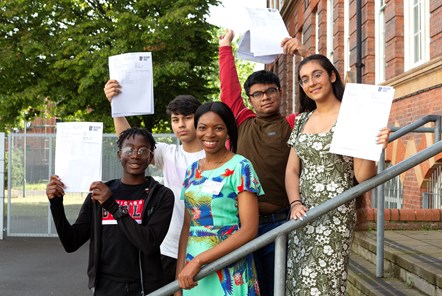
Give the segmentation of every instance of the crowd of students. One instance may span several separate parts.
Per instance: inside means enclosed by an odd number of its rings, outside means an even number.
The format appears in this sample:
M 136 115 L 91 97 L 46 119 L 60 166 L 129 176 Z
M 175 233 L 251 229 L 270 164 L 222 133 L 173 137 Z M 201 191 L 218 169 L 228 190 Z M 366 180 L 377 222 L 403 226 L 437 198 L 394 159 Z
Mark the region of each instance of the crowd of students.
M 300 86 L 300 114 L 281 115 L 280 108 L 282 93 L 279 78 L 272 72 L 263 70 L 252 73 L 243 85 L 252 109 L 247 108 L 244 103 L 231 45 L 234 35 L 233 31 L 226 29 L 226 34 L 219 39 L 219 50 L 221 101 L 202 104 L 194 97 L 187 95 L 178 96 L 168 104 L 166 113 L 170 116 L 172 129 L 182 145 L 156 143 L 150 133 L 143 129 L 131 127 L 125 117 L 113 118 L 118 137 L 118 157 L 122 166 L 123 178 L 107 182 L 93 182 L 77 219 L 72 225 L 67 221 L 63 207 L 64 185 L 58 176 L 52 176 L 47 188 L 47 193 L 59 237 L 66 251 L 73 252 L 90 239 L 89 284 L 95 295 L 145 295 L 174 280 L 179 280 L 180 289 L 175 295 L 273 295 L 274 263 L 274 244 L 270 244 L 248 256 L 198 281 L 193 279 L 203 266 L 225 255 L 258 236 L 277 227 L 289 219 L 302 219 L 309 209 L 352 187 L 354 180 L 361 182 L 376 174 L 376 162 L 329 153 L 329 148 L 342 98 L 344 86 L 336 69 L 326 57 L 316 54 L 311 55 L 296 38 L 285 38 L 281 44 L 285 54 L 297 54 L 305 57 L 298 68 L 298 79 Z M 351 201 L 290 234 L 288 243 L 286 289 L 286 295 L 344 295 L 346 290 L 348 259 L 355 220 L 355 204 Z M 124 90 L 116 80 L 109 80 L 103 89 L 109 101 Z M 164 186 L 144 174 L 149 164 L 163 170 Z M 386 147 L 389 131 L 387 127 L 379 132 L 377 143 Z

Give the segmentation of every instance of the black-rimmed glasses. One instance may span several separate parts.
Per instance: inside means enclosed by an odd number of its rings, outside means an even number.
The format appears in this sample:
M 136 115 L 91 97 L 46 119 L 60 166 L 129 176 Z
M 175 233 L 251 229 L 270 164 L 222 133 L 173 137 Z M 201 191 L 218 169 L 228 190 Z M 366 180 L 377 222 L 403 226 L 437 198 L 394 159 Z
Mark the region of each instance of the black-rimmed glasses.
M 275 95 L 278 91 L 279 89 L 276 87 L 271 87 L 263 91 L 257 91 L 252 94 L 248 95 L 254 99 L 259 100 L 263 98 L 264 94 L 266 94 L 268 98 L 269 97 Z

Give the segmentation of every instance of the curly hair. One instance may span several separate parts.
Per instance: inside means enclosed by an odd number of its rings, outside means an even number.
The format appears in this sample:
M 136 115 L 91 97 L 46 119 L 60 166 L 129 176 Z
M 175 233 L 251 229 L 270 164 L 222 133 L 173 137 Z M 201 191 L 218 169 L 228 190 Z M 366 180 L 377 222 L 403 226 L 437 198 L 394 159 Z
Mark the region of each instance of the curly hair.
M 143 128 L 133 127 L 127 129 L 120 134 L 118 139 L 117 142 L 118 149 L 121 151 L 124 140 L 128 139 L 132 137 L 133 139 L 136 135 L 140 135 L 144 137 L 144 140 L 150 144 L 150 150 L 153 152 L 156 148 L 156 142 L 153 137 L 153 136 L 150 132 Z

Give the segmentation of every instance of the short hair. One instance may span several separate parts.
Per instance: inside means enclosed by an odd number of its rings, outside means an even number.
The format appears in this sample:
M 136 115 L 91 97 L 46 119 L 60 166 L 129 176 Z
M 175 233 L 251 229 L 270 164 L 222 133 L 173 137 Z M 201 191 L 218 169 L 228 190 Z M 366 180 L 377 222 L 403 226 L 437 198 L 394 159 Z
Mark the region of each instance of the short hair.
M 196 129 L 199 119 L 202 115 L 209 112 L 213 112 L 220 116 L 224 122 L 227 128 L 227 132 L 229 136 L 230 142 L 230 151 L 236 153 L 237 148 L 238 136 L 238 130 L 233 112 L 231 110 L 225 103 L 219 102 L 208 102 L 201 105 L 196 111 L 194 117 L 194 125 Z
M 255 72 L 248 76 L 248 77 L 244 84 L 244 89 L 247 95 L 250 96 L 249 92 L 251 87 L 255 84 L 275 84 L 280 90 L 280 80 L 278 76 L 274 73 L 270 71 L 265 70 L 261 70 Z
M 153 136 L 150 132 L 143 128 L 135 127 L 131 127 L 122 132 L 121 133 L 117 141 L 117 146 L 120 151 L 121 151 L 124 140 L 128 139 L 132 137 L 133 139 L 136 135 L 140 135 L 143 136 L 145 141 L 150 144 L 150 151 L 152 151 L 153 152 L 156 148 L 156 142 L 153 137 Z
M 171 101 L 169 103 L 166 108 L 166 112 L 169 117 L 173 114 L 186 115 L 194 114 L 197 109 L 201 104 L 201 102 L 197 100 L 194 96 L 190 95 L 178 95 Z
M 333 93 L 339 101 L 342 101 L 343 96 L 345 87 L 337 70 L 335 66 L 331 62 L 328 58 L 323 55 L 319 54 L 314 54 L 304 58 L 300 63 L 298 67 L 298 81 L 301 81 L 300 72 L 303 66 L 309 62 L 317 62 L 321 67 L 325 69 L 330 77 L 334 72 L 336 79 L 332 84 Z M 308 112 L 312 111 L 316 109 L 316 105 L 315 101 L 309 98 L 305 93 L 302 87 L 299 85 L 300 89 L 299 95 L 300 101 L 300 112 Z

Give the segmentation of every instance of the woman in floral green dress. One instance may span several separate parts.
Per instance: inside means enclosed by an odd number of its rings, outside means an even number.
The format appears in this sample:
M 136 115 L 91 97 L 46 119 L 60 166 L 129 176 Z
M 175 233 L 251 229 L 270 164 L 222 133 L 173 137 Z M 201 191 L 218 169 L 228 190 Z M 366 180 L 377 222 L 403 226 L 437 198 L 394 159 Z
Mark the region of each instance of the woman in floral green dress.
M 178 279 L 183 290 L 176 293 L 176 295 L 201 295 L 222 296 L 226 295 L 245 296 L 254 296 L 259 295 L 259 290 L 253 258 L 251 254 L 225 268 L 219 270 L 196 282 L 194 278 L 204 264 L 209 263 L 238 248 L 255 237 L 258 229 L 258 205 L 257 196 L 264 193 L 252 165 L 249 160 L 240 155 L 235 154 L 237 139 L 237 129 L 234 116 L 228 106 L 220 102 L 210 102 L 199 107 L 195 113 L 195 124 L 197 138 L 201 141 L 207 157 L 194 163 L 187 169 L 181 196 L 185 203 L 186 211 L 180 239 L 177 266 Z M 231 151 L 227 150 L 225 146 L 228 137 L 230 141 Z
M 298 79 L 300 83 L 301 114 L 296 118 L 296 123 L 288 143 L 292 147 L 286 170 L 286 188 L 291 208 L 290 215 L 292 219 L 302 219 L 309 209 L 315 207 L 352 187 L 355 179 L 360 183 L 376 174 L 376 162 L 329 153 L 331 142 L 344 91 L 344 86 L 336 69 L 326 57 L 316 54 L 305 58 L 299 65 Z M 356 222 L 355 201 L 352 200 L 301 228 L 289 234 L 286 286 L 286 295 L 345 295 L 347 280 L 347 269 L 354 228 Z M 389 129 L 384 127 L 378 135 L 377 143 L 385 147 L 388 141 Z

